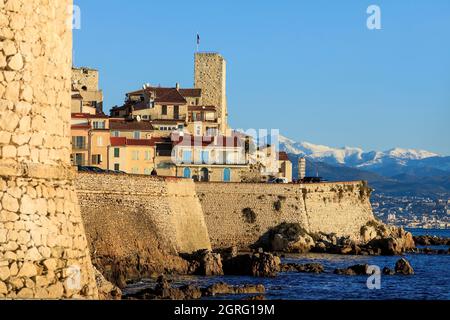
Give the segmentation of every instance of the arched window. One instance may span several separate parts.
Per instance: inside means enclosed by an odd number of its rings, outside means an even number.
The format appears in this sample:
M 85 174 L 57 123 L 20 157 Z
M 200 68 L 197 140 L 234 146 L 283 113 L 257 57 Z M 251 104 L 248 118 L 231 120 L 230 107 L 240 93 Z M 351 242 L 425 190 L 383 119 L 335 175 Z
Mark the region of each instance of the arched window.
M 190 168 L 184 168 L 184 170 L 183 177 L 186 178 L 191 178 L 191 172 Z
M 207 168 L 202 168 L 200 171 L 200 181 L 203 182 L 208 182 L 209 180 L 209 172 Z
M 225 168 L 223 172 L 223 181 L 226 182 L 230 182 L 231 180 L 231 172 L 230 168 Z

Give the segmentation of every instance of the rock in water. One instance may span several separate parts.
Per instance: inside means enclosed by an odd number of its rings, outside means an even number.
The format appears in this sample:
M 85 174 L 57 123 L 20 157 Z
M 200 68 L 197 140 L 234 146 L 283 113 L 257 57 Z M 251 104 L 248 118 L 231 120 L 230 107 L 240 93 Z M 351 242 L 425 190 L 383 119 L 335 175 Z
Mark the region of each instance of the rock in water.
M 396 274 L 409 275 L 413 275 L 414 273 L 414 271 L 408 260 L 404 259 L 406 258 L 402 258 L 396 262 L 395 268 L 395 272 Z
M 96 282 L 97 284 L 99 295 L 99 299 L 102 300 L 120 300 L 122 295 L 122 293 L 120 289 L 105 279 L 103 275 L 94 267 L 95 277 Z
M 385 275 L 394 275 L 395 273 L 396 272 L 388 267 L 384 267 L 382 273 Z
M 343 275 L 368 275 L 368 264 L 360 264 L 352 266 L 344 269 L 336 269 L 334 270 L 334 274 Z
M 288 264 L 282 264 L 281 267 L 281 271 L 286 272 L 290 272 L 309 273 L 320 273 L 324 272 L 324 266 L 318 263 L 302 264 L 296 264 L 290 263 Z
M 400 255 L 404 253 L 415 249 L 415 243 L 412 235 L 410 232 L 406 232 L 403 228 L 399 227 L 385 225 L 377 221 L 371 221 L 361 228 L 361 236 L 363 241 L 367 242 L 367 246 L 373 249 L 380 250 L 382 255 Z
M 198 275 L 209 276 L 214 276 L 223 275 L 223 269 L 221 255 L 218 253 L 214 253 L 209 250 L 200 250 L 192 254 L 183 254 L 182 257 L 190 262 L 190 272 Z
M 233 258 L 228 259 L 223 261 L 223 265 L 224 271 L 226 275 L 239 275 L 259 277 L 275 277 L 280 270 L 281 266 L 281 262 L 280 258 L 269 253 L 256 253 L 254 254 L 249 254 L 239 255 Z
M 269 253 L 262 253 L 253 255 L 252 260 L 251 271 L 252 269 L 252 275 L 256 277 L 276 277 L 280 270 L 280 266 L 281 262 L 280 258 Z
M 271 230 L 268 238 L 269 242 L 268 248 L 272 251 L 277 251 L 291 253 L 305 253 L 310 251 L 315 245 L 313 238 L 298 224 L 293 224 L 283 223 L 276 227 Z
M 209 276 L 214 276 L 223 275 L 223 271 L 222 262 L 220 254 L 214 253 L 213 253 L 209 251 L 202 257 L 202 259 L 200 263 L 200 270 L 202 275 Z

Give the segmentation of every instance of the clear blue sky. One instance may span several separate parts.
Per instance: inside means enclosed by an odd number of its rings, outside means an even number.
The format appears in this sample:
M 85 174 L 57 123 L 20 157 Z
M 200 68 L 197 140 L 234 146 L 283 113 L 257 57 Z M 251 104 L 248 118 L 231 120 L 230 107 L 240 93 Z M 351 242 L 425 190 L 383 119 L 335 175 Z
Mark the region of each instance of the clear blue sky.
M 74 0 L 81 9 L 81 30 L 74 30 L 74 63 L 78 66 L 88 66 L 99 69 L 105 97 L 105 110 L 123 102 L 125 92 L 139 88 L 145 83 L 173 86 L 178 82 L 185 87 L 193 86 L 193 58 L 197 31 L 201 37 L 201 51 L 218 51 L 228 60 L 228 95 L 230 122 L 234 128 L 279 128 L 283 134 L 294 139 L 338 147 L 347 145 L 361 147 L 366 150 L 386 150 L 393 147 L 421 148 L 450 156 L 450 0 L 373 0 L 245 1 L 173 0 L 169 1 L 137 0 Z M 367 30 L 366 25 L 366 8 L 372 4 L 380 5 L 382 14 L 382 30 Z

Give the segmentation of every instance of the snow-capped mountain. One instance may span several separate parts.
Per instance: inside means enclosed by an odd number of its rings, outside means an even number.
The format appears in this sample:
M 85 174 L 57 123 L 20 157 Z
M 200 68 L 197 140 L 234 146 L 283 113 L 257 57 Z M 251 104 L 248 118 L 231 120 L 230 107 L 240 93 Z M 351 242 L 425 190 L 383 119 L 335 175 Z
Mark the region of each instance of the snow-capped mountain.
M 431 172 L 440 173 L 443 171 L 450 171 L 450 157 L 443 157 L 435 153 L 423 150 L 395 148 L 387 151 L 372 151 L 366 152 L 360 148 L 350 147 L 335 148 L 323 145 L 318 145 L 306 142 L 297 142 L 283 136 L 279 136 L 280 150 L 295 156 L 305 156 L 314 161 L 324 162 L 333 165 L 341 165 L 376 172 L 383 175 L 390 176 L 407 173 L 415 168 L 427 168 L 427 175 Z

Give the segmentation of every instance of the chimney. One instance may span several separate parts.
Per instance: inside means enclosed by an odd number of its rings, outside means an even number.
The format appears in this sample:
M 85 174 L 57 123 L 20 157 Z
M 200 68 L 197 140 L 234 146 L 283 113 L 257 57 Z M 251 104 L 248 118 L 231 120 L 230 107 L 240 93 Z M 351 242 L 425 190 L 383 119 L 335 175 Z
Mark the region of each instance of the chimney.
M 180 87 L 179 83 L 177 81 L 176 86 L 176 90 L 179 91 Z

